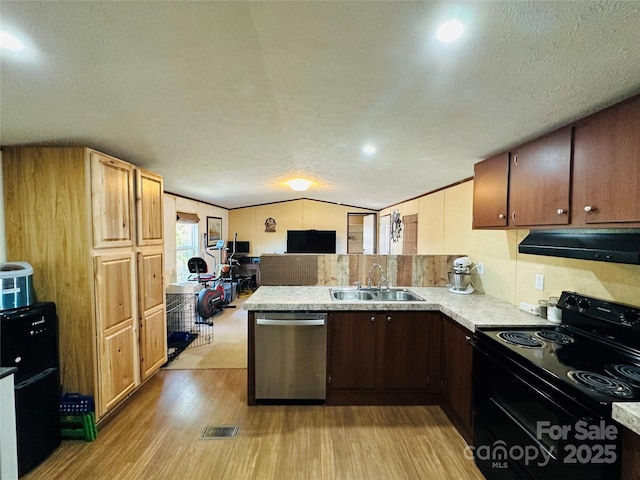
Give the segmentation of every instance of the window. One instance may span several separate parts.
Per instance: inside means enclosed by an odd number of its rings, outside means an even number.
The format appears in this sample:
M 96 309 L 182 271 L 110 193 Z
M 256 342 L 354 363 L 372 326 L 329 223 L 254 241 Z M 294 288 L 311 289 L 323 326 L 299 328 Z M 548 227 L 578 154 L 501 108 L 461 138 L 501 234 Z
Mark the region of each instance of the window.
M 187 264 L 190 258 L 198 256 L 198 223 L 186 223 L 178 222 L 176 225 L 176 278 L 177 282 L 181 282 L 189 280 L 190 273 Z

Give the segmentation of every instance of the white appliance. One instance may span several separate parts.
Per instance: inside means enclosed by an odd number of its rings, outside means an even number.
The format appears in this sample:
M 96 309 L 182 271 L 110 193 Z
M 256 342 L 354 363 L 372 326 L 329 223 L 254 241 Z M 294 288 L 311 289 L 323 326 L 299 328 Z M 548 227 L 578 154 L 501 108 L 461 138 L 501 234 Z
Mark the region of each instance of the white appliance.
M 476 290 L 474 288 L 471 284 L 471 273 L 476 267 L 473 263 L 470 258 L 465 256 L 466 257 L 460 257 L 454 260 L 453 267 L 453 272 L 449 272 L 449 291 L 458 294 L 469 294 Z

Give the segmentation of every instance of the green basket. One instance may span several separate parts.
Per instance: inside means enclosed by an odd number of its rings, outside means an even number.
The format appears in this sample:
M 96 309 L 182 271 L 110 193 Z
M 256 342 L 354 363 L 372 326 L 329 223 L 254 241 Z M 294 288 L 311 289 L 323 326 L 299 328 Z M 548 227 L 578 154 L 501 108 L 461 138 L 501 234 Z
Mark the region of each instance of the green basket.
M 61 435 L 63 439 L 82 439 L 86 441 L 94 441 L 97 437 L 97 430 L 94 413 L 88 413 L 80 415 L 61 415 Z

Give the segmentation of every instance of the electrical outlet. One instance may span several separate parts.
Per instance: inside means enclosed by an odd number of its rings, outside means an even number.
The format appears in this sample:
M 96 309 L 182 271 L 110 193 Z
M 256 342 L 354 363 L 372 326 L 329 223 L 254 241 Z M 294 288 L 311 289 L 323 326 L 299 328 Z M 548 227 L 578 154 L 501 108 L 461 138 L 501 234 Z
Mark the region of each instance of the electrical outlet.
M 483 263 L 479 263 L 476 265 L 476 269 L 479 275 L 483 275 L 484 273 L 484 265 Z
M 535 288 L 538 290 L 544 290 L 544 275 L 540 274 L 536 274 L 535 279 Z

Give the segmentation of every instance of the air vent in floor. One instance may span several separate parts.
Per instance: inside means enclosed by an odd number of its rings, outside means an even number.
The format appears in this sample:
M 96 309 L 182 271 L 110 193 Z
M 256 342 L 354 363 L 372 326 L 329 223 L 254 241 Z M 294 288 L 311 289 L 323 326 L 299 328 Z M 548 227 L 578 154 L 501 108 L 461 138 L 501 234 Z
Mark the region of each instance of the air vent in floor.
M 239 430 L 239 426 L 209 426 L 203 431 L 202 438 L 207 439 L 214 439 L 231 438 L 236 437 Z

